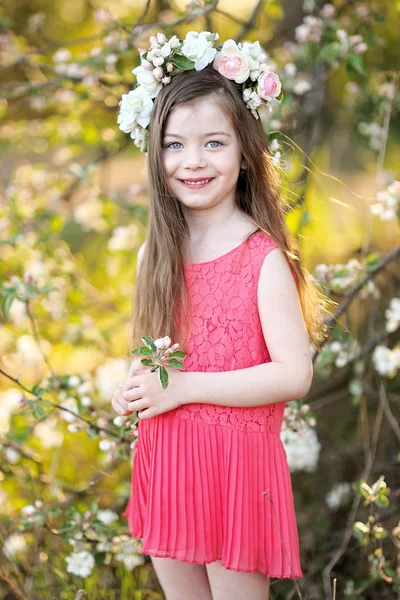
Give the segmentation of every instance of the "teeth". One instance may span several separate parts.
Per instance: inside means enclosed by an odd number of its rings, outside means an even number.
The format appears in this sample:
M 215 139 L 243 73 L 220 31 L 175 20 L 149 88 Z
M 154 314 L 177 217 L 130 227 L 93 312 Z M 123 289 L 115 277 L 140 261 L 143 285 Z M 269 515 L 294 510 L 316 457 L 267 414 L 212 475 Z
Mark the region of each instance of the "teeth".
M 210 179 L 208 179 L 204 180 L 195 182 L 187 181 L 184 180 L 184 183 L 190 185 L 200 185 L 206 183 L 210 181 Z

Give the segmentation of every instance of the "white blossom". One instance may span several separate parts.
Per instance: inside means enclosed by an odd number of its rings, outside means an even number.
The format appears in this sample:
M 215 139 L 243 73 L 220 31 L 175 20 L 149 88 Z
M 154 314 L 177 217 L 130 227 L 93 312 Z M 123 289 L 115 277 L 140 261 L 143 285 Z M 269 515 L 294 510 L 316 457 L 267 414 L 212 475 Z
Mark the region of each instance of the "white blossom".
M 315 430 L 311 428 L 307 428 L 300 432 L 295 432 L 288 428 L 281 430 L 281 437 L 285 450 L 290 471 L 294 472 L 303 470 L 309 472 L 315 471 L 317 467 L 321 445 L 318 440 Z
M 184 41 L 180 52 L 185 56 L 194 62 L 194 68 L 198 71 L 203 69 L 214 60 L 217 50 L 212 47 L 214 39 L 218 39 L 217 34 L 210 34 L 210 32 L 202 32 L 200 33 L 193 31 L 188 32 Z
M 140 231 L 138 225 L 134 223 L 132 223 L 127 226 L 120 226 L 115 228 L 112 233 L 112 237 L 108 241 L 107 245 L 109 250 L 113 251 L 130 250 L 136 248 L 138 244 L 138 238 Z
M 392 378 L 397 374 L 397 371 L 400 367 L 400 347 L 396 348 L 392 350 L 382 345 L 378 345 L 374 350 L 372 357 L 375 367 L 375 368 L 379 374 L 385 377 Z
M 121 130 L 125 133 L 131 133 L 134 128 L 138 125 L 145 128 L 149 125 L 152 111 L 153 109 L 153 102 L 151 98 L 144 88 L 140 84 L 139 86 L 127 94 L 123 94 L 120 106 L 120 112 L 117 121 Z
M 310 81 L 304 77 L 299 77 L 299 78 L 295 80 L 293 87 L 293 92 L 298 95 L 303 95 L 307 92 L 312 88 L 312 85 Z
M 117 385 L 125 379 L 127 375 L 129 366 L 128 360 L 121 358 L 112 358 L 97 368 L 95 376 L 96 386 L 102 398 L 106 401 L 111 401 L 112 396 Z
M 4 451 L 5 456 L 7 461 L 11 464 L 16 464 L 20 461 L 21 455 L 19 451 L 11 447 L 6 447 Z
M 132 570 L 136 566 L 144 564 L 144 557 L 138 551 L 137 542 L 133 539 L 127 539 L 120 542 L 119 547 L 119 551 L 115 553 L 115 559 L 118 561 L 123 562 L 127 569 Z
M 155 78 L 153 72 L 147 69 L 142 66 L 138 66 L 132 71 L 136 76 L 138 84 L 142 86 L 146 93 L 152 98 L 156 97 L 159 92 L 162 88 L 162 84 Z
M 64 435 L 62 431 L 58 430 L 57 425 L 57 420 L 53 418 L 49 417 L 45 420 L 42 420 L 34 426 L 33 433 L 34 436 L 40 439 L 41 445 L 42 447 L 47 449 L 49 448 L 60 447 L 62 444 L 64 439 Z M 61 411 L 63 413 L 65 412 Z
M 297 42 L 302 43 L 313 41 L 318 43 L 321 38 L 323 25 L 323 21 L 319 18 L 312 15 L 309 15 L 304 18 L 304 20 L 302 24 L 295 28 L 295 37 Z
M 391 299 L 388 309 L 387 308 L 385 312 L 385 316 L 387 320 L 386 325 L 386 331 L 390 333 L 395 331 L 399 328 L 400 324 L 400 298 L 396 297 Z
M 106 510 L 99 510 L 97 513 L 97 518 L 102 522 L 107 525 L 109 525 L 119 519 L 118 514 L 108 509 Z
M 85 550 L 78 552 L 74 552 L 65 558 L 65 559 L 68 564 L 66 571 L 70 573 L 85 578 L 91 574 L 93 569 L 95 565 L 95 560 L 92 554 Z
M 4 555 L 5 555 L 7 559 L 12 560 L 17 554 L 26 552 L 27 546 L 25 538 L 22 534 L 14 533 L 9 536 L 5 539 L 2 547 L 2 551 Z
M 341 483 L 336 483 L 328 493 L 326 494 L 325 499 L 326 503 L 331 510 L 337 510 L 345 500 L 346 501 L 349 497 L 352 489 L 350 483 L 346 482 Z
M 171 342 L 171 338 L 167 336 L 165 337 L 156 339 L 154 342 L 155 345 L 158 350 L 162 350 L 166 349 L 170 346 Z

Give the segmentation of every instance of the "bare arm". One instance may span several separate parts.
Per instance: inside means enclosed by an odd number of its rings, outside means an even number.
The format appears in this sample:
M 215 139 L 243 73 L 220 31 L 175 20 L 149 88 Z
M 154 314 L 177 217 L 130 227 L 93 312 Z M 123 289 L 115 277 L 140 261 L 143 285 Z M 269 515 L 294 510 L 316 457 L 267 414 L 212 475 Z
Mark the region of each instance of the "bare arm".
M 258 308 L 264 336 L 271 358 L 271 362 L 243 369 L 223 372 L 183 372 L 187 380 L 189 392 L 188 403 L 206 403 L 224 406 L 247 407 L 264 405 L 301 398 L 308 392 L 312 381 L 313 371 L 309 340 L 294 279 L 285 256 L 279 247 L 268 252 L 261 269 L 258 290 Z

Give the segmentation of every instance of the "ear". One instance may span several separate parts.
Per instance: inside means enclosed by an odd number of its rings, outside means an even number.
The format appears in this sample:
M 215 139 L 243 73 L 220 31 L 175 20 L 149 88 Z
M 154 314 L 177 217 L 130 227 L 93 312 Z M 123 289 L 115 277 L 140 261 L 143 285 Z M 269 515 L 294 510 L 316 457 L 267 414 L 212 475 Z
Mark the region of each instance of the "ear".
M 241 164 L 241 169 L 246 170 L 247 166 L 245 161 L 246 160 L 242 159 Z

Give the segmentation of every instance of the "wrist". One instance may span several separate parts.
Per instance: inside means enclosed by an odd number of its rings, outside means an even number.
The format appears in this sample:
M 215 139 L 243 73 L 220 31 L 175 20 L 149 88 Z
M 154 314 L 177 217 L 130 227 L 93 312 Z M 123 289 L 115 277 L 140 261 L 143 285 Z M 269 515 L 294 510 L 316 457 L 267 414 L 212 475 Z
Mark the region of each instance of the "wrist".
M 192 379 L 193 373 L 190 372 L 180 371 L 180 378 L 181 386 L 179 396 L 179 405 L 185 404 L 189 404 L 195 402 L 194 397 L 194 393 Z

